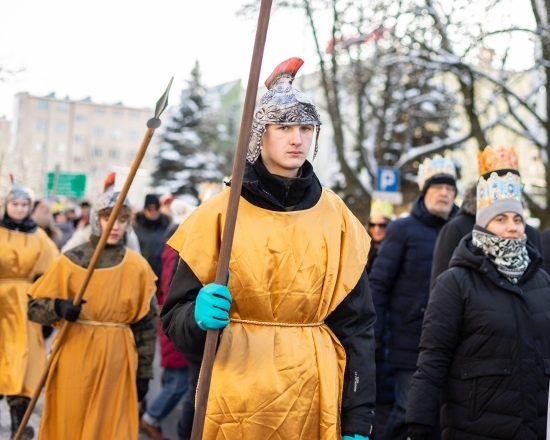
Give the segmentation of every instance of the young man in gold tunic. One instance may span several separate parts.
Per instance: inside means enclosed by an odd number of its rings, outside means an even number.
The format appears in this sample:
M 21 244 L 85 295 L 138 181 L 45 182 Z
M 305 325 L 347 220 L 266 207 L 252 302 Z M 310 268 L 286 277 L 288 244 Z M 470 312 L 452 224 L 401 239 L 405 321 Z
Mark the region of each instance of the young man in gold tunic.
M 46 360 L 45 356 L 41 326 L 27 320 L 27 292 L 36 278 L 43 274 L 54 261 L 58 254 L 57 247 L 30 217 L 32 203 L 31 196 L 27 190 L 14 183 L 6 198 L 5 213 L 0 222 L 0 394 L 7 395 L 7 401 L 10 407 L 11 425 L 11 436 L 15 435 L 28 405 L 38 383 Z M 35 431 L 30 427 L 26 428 L 23 439 L 32 439 Z
M 364 228 L 336 194 L 322 187 L 306 159 L 316 133 L 315 152 L 321 122 L 315 106 L 307 96 L 291 85 L 302 60 L 292 59 L 279 66 L 266 82 L 268 90 L 256 108 L 229 269 L 230 274 L 228 287 L 213 284 L 229 195 L 228 189 L 206 201 L 180 227 L 168 243 L 179 253 L 181 260 L 161 315 L 165 333 L 188 358 L 201 356 L 207 328 L 224 328 L 215 360 L 203 439 L 255 440 L 259 439 L 364 440 L 370 434 L 375 400 L 375 380 L 373 324 L 375 317 L 365 269 L 370 240 Z
M 29 318 L 42 324 L 59 324 L 62 319 L 73 322 L 52 365 L 46 385 L 44 408 L 39 433 L 40 440 L 117 440 L 121 439 L 138 440 L 138 401 L 144 397 L 152 374 L 152 365 L 158 320 L 155 293 L 155 275 L 146 260 L 138 254 L 124 246 L 123 239 L 131 218 L 131 210 L 127 200 L 110 233 L 107 243 L 89 283 L 81 306 L 73 306 L 73 299 L 81 286 L 92 256 L 119 194 L 108 191 L 101 196 L 93 207 L 90 220 L 92 232 L 89 242 L 67 251 L 53 265 L 30 289 Z

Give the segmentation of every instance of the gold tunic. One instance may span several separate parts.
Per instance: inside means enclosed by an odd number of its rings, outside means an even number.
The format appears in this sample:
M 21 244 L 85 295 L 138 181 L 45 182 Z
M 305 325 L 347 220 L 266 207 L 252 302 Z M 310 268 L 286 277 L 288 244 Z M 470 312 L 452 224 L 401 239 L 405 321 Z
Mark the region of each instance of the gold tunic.
M 38 228 L 35 233 L 24 233 L 0 227 L 0 394 L 13 395 L 32 396 L 42 374 L 45 362 L 45 357 L 42 332 L 39 324 L 28 321 L 27 317 L 28 291 L 36 277 L 44 273 L 57 257 L 59 251 L 43 230 Z
M 322 323 L 356 285 L 366 265 L 370 240 L 363 226 L 332 191 L 324 189 L 319 202 L 311 209 L 292 212 L 277 212 L 261 209 L 241 198 L 229 268 L 230 276 L 229 289 L 233 298 L 229 315 L 232 322 L 224 329 L 215 359 L 203 439 L 236 440 L 340 439 L 340 411 L 345 363 L 345 351 L 330 329 Z M 176 249 L 204 285 L 214 281 L 229 191 L 226 190 L 206 202 L 183 223 L 167 244 Z M 265 323 L 286 323 L 292 326 L 269 325 Z
M 156 290 L 155 283 L 156 277 L 146 260 L 128 248 L 121 263 L 115 266 L 95 270 L 84 296 L 87 301 L 83 306 L 78 321 L 71 326 L 52 364 L 46 386 L 44 408 L 40 425 L 39 440 L 101 440 L 138 439 L 138 410 L 136 384 L 136 375 L 138 356 L 132 331 L 129 326 L 143 318 L 149 310 L 151 300 Z M 33 286 L 30 292 L 31 298 L 55 298 L 66 299 L 75 297 L 85 277 L 86 270 L 70 261 L 67 257 L 61 256 L 54 264 Z

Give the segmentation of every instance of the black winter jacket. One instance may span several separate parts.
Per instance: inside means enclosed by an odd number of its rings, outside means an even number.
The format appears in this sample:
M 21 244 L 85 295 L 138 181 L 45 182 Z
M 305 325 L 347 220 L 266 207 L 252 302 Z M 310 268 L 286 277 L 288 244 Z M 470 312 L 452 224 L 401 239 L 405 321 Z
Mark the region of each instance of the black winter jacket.
M 424 322 L 417 370 L 412 379 L 407 411 L 407 423 L 434 426 L 441 399 L 441 421 L 443 439 L 484 440 L 545 440 L 550 370 L 550 276 L 540 269 L 541 256 L 529 242 L 527 246 L 531 262 L 516 287 L 497 271 L 496 266 L 477 248 L 472 245 L 470 233 L 462 240 L 451 261 L 451 268 L 443 273 L 436 281 L 432 291 Z
M 415 370 L 418 353 L 422 322 L 429 295 L 429 280 L 434 246 L 439 232 L 446 220 L 428 212 L 424 204 L 423 196 L 419 196 L 414 202 L 410 216 L 393 221 L 388 227 L 385 238 L 380 247 L 369 276 L 369 280 L 377 317 L 375 328 L 376 337 L 380 340 L 385 336 L 384 359 L 391 368 Z M 459 207 L 454 206 L 451 215 L 455 214 Z
M 326 318 L 325 323 L 337 337 L 345 349 L 347 359 L 341 413 L 341 426 L 342 434 L 355 434 L 370 435 L 375 403 L 374 323 L 375 315 L 366 272 L 366 269 L 355 287 L 335 310 Z M 302 168 L 301 177 L 291 180 L 270 174 L 259 158 L 253 166 L 247 163 L 242 192 L 242 197 L 256 206 L 275 211 L 309 209 L 317 203 L 322 193 L 322 189 L 310 163 L 306 161 Z M 170 338 L 177 350 L 183 352 L 186 358 L 192 361 L 201 360 L 204 348 L 206 333 L 198 327 L 194 318 L 195 300 L 202 285 L 185 261 L 181 259 L 161 314 L 164 332 Z M 356 377 L 361 377 L 360 383 L 356 383 Z
M 437 239 L 433 256 L 433 262 L 430 280 L 430 286 L 432 286 L 436 278 L 444 271 L 448 269 L 451 258 L 455 250 L 463 237 L 472 232 L 475 222 L 475 218 L 477 209 L 476 202 L 476 185 L 471 185 L 465 191 L 463 203 L 457 215 L 444 225 Z M 541 242 L 538 231 L 527 224 L 525 230 L 529 242 L 541 253 Z
M 163 214 L 155 221 L 148 220 L 142 212 L 138 212 L 135 216 L 133 226 L 136 234 L 138 238 L 142 256 L 146 259 L 157 276 L 157 286 L 158 288 L 160 278 L 162 271 L 162 265 L 161 256 L 164 249 L 166 232 L 171 223 L 170 219 L 167 215 Z

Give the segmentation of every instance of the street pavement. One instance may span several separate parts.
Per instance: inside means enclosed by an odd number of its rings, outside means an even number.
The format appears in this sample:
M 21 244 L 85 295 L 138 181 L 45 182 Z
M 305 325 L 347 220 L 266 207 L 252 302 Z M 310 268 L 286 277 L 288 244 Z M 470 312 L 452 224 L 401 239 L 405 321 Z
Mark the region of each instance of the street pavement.
M 152 402 L 160 391 L 161 387 L 162 368 L 160 366 L 160 351 L 158 343 L 154 361 L 154 372 L 155 378 L 150 383 L 149 391 L 146 398 L 148 402 Z M 177 431 L 177 421 L 182 409 L 181 401 L 176 407 L 162 423 L 163 434 L 171 440 L 178 440 Z M 4 397 L 0 402 L 0 440 L 9 440 L 10 436 L 10 421 L 9 408 Z M 40 417 L 43 405 L 43 399 L 40 397 L 30 419 L 29 425 L 35 428 L 35 438 L 37 438 L 38 429 L 40 422 Z M 150 438 L 144 433 L 140 431 L 139 440 L 149 440 Z

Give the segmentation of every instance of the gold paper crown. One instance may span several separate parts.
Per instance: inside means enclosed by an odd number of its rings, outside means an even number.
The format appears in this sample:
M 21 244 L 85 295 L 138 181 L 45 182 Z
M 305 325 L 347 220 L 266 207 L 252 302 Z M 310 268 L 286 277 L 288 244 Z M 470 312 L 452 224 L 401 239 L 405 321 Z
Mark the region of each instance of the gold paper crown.
M 478 151 L 478 154 L 479 175 L 483 175 L 490 172 L 506 169 L 518 170 L 518 158 L 516 150 L 513 146 L 508 147 L 500 146 L 494 149 L 490 146 L 487 146 L 482 153 Z
M 443 174 L 452 176 L 456 180 L 456 172 L 454 164 L 450 158 L 445 158 L 439 155 L 435 155 L 432 159 L 426 158 L 422 164 L 420 164 L 418 174 L 418 183 L 420 190 L 423 190 L 425 182 L 429 179 L 437 175 Z
M 376 216 L 381 216 L 386 218 L 391 219 L 393 215 L 393 206 L 390 202 L 383 200 L 376 200 L 371 203 L 370 215 L 371 217 Z
M 521 204 L 521 181 L 519 176 L 510 172 L 503 176 L 499 176 L 496 172 L 492 172 L 489 178 L 486 180 L 482 177 L 480 177 L 477 185 L 477 209 L 479 210 L 499 200 L 508 199 L 513 199 L 519 201 Z

